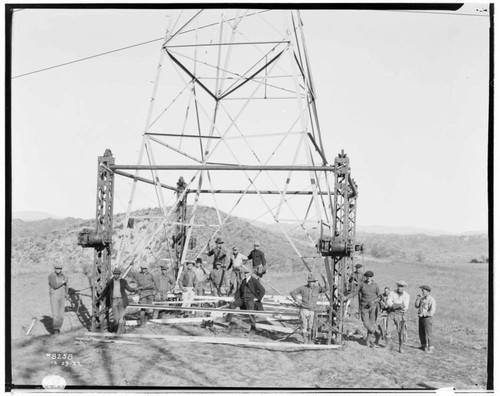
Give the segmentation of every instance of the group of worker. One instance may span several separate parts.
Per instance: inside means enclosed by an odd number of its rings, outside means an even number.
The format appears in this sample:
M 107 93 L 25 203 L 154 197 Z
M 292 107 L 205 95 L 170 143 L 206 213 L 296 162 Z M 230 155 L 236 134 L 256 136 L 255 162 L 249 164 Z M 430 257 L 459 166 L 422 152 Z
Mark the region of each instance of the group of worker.
M 160 273 L 156 275 L 150 273 L 147 264 L 140 264 L 140 271 L 129 271 L 128 276 L 136 283 L 136 287 L 130 286 L 126 279 L 121 279 L 122 273 L 117 267 L 113 271 L 113 276 L 107 283 L 99 295 L 97 303 L 106 299 L 106 306 L 111 308 L 115 324 L 118 332 L 123 332 L 125 310 L 129 303 L 126 291 L 139 293 L 139 305 L 152 305 L 154 301 L 165 301 L 170 298 L 177 285 L 182 293 L 182 307 L 190 307 L 196 295 L 210 294 L 218 296 L 235 296 L 234 306 L 252 306 L 247 309 L 263 309 L 258 305 L 254 308 L 254 302 L 263 298 L 264 289 L 259 281 L 258 287 L 251 279 L 260 279 L 267 271 L 267 264 L 264 252 L 260 248 L 259 242 L 254 242 L 254 249 L 246 256 L 239 252 L 238 247 L 234 246 L 230 254 L 223 246 L 224 240 L 218 236 L 215 242 L 216 246 L 212 248 L 208 244 L 206 253 L 209 257 L 213 257 L 213 268 L 209 271 L 203 267 L 201 258 L 185 262 L 181 269 L 174 267 L 170 262 L 160 264 Z M 62 274 L 62 265 L 54 264 L 55 271 L 49 275 L 49 288 L 53 319 L 54 334 L 59 333 L 64 319 L 64 313 L 68 279 L 66 275 Z M 244 283 L 251 286 L 252 292 L 257 296 L 250 302 L 246 301 L 245 295 L 240 298 L 240 287 Z M 140 324 L 145 325 L 148 319 L 148 309 L 143 308 L 140 312 Z M 159 310 L 153 310 L 153 319 L 158 318 Z M 255 329 L 255 321 L 252 316 L 252 325 L 251 329 Z M 251 270 L 244 266 L 250 260 Z M 243 288 L 244 293 L 249 291 Z
M 403 281 L 396 281 L 396 289 L 392 291 L 386 286 L 382 293 L 373 279 L 374 275 L 373 271 L 361 272 L 362 264 L 356 264 L 355 270 L 350 278 L 346 297 L 347 301 L 353 300 L 358 302 L 358 309 L 363 324 L 367 330 L 366 342 L 368 346 L 373 347 L 380 344 L 379 342 L 382 338 L 386 338 L 386 345 L 390 345 L 392 340 L 393 327 L 400 332 L 402 323 L 406 320 L 406 316 L 410 303 L 410 296 L 405 290 L 407 283 Z M 431 354 L 434 348 L 433 337 L 433 317 L 436 311 L 436 302 L 431 293 L 431 287 L 427 285 L 422 285 L 414 303 L 417 310 L 419 324 L 418 326 L 421 349 Z M 384 318 L 385 322 L 380 319 Z M 400 344 L 400 352 L 402 352 Z
M 216 296 L 229 295 L 235 298 L 230 304 L 231 309 L 263 310 L 262 302 L 265 292 L 260 280 L 266 272 L 266 262 L 264 253 L 260 250 L 258 241 L 248 256 L 242 255 L 235 246 L 229 255 L 221 245 L 225 242 L 218 237 L 214 249 L 207 246 L 207 256 L 214 256 L 213 269 L 209 273 L 203 268 L 201 258 L 186 262 L 180 276 L 176 276 L 177 269 L 163 263 L 160 267 L 160 274 L 155 276 L 149 272 L 147 265 L 141 265 L 140 272 L 130 272 L 129 277 L 135 281 L 137 287 L 131 287 L 118 268 L 113 269 L 113 275 L 99 295 L 98 302 L 106 299 L 106 306 L 111 308 L 118 333 L 123 332 L 125 310 L 129 303 L 126 291 L 139 293 L 139 306 L 152 305 L 154 301 L 165 301 L 170 297 L 177 283 L 182 293 L 182 307 L 190 307 L 196 295 L 205 295 L 208 286 Z M 393 326 L 399 330 L 410 304 L 410 296 L 405 290 L 407 284 L 404 280 L 396 282 L 396 289 L 392 291 L 387 287 L 381 292 L 379 286 L 373 281 L 374 271 L 361 272 L 362 265 L 357 263 L 346 287 L 345 300 L 347 310 L 351 302 L 357 302 L 362 323 L 367 329 L 366 344 L 371 347 L 380 345 L 379 341 L 384 337 L 387 346 L 391 342 Z M 306 284 L 295 289 L 290 294 L 299 307 L 303 343 L 311 343 L 317 304 L 320 294 L 328 292 L 326 282 L 320 285 L 316 276 L 310 273 Z M 433 337 L 433 317 L 436 311 L 436 302 L 431 293 L 430 285 L 422 285 L 415 301 L 415 306 L 418 310 L 419 326 L 419 335 L 422 349 L 431 354 L 434 348 Z M 64 320 L 65 302 L 68 297 L 68 277 L 62 273 L 62 264 L 54 264 L 54 272 L 48 276 L 50 298 L 53 320 L 54 334 L 58 334 Z M 141 325 L 146 325 L 149 308 L 141 308 L 140 317 Z M 250 315 L 251 326 L 250 331 L 256 331 L 256 321 L 254 316 Z M 159 310 L 153 309 L 153 318 L 157 318 Z M 252 259 L 251 269 L 243 264 Z M 226 319 L 231 320 L 231 314 Z M 381 318 L 387 319 L 382 323 Z
M 355 270 L 350 278 L 345 297 L 345 310 L 349 307 L 351 300 L 357 300 L 361 321 L 367 330 L 366 343 L 370 348 L 380 344 L 380 339 L 385 338 L 387 347 L 391 343 L 393 327 L 400 331 L 402 322 L 406 320 L 405 316 L 410 304 L 410 296 L 405 290 L 407 283 L 403 281 L 396 281 L 396 289 L 391 291 L 387 286 L 381 294 L 379 287 L 373 280 L 374 275 L 373 271 L 360 272 L 362 265 L 357 263 Z M 317 276 L 309 274 L 307 284 L 292 291 L 290 295 L 300 307 L 300 316 L 302 324 L 302 336 L 304 344 L 312 342 L 312 332 L 316 307 L 320 293 L 325 293 L 327 289 L 326 284 L 319 286 Z M 427 285 L 420 286 L 422 294 L 418 294 L 415 301 L 419 322 L 419 336 L 422 350 L 432 354 L 434 348 L 433 337 L 433 317 L 436 311 L 436 302 L 431 293 L 431 287 Z M 382 316 L 386 318 L 385 322 L 381 321 Z M 400 344 L 399 351 L 403 352 Z

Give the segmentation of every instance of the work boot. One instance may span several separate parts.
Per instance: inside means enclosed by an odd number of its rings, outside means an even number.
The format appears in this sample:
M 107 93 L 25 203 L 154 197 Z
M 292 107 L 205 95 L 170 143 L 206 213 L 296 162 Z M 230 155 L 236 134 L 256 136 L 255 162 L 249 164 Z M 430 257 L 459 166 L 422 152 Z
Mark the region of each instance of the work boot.
M 376 332 L 375 333 L 375 345 L 379 346 L 380 345 L 379 343 L 381 336 L 381 335 L 378 331 Z
M 366 340 L 366 345 L 372 348 L 375 346 L 371 338 L 371 333 L 367 333 Z

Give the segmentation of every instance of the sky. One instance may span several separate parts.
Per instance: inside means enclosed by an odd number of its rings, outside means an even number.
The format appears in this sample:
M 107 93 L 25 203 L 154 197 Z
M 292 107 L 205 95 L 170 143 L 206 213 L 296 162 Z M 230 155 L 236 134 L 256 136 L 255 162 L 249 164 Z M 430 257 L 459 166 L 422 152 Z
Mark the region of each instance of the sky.
M 313 79 L 316 87 L 318 112 L 324 146 L 330 163 L 343 148 L 351 160 L 352 173 L 359 187 L 357 220 L 360 225 L 408 226 L 457 232 L 486 231 L 488 218 L 487 197 L 487 159 L 489 20 L 482 4 L 466 4 L 457 14 L 384 11 L 306 10 L 301 12 Z M 97 156 L 110 147 L 120 164 L 136 164 L 160 51 L 160 41 L 34 74 L 12 79 L 12 211 L 37 210 L 61 216 L 94 218 Z M 172 10 L 82 10 L 24 9 L 13 14 L 12 72 L 14 76 L 134 44 L 162 37 L 174 14 Z M 115 212 L 124 212 L 131 183 L 126 180 L 117 188 Z M 156 201 L 149 198 L 151 207 Z

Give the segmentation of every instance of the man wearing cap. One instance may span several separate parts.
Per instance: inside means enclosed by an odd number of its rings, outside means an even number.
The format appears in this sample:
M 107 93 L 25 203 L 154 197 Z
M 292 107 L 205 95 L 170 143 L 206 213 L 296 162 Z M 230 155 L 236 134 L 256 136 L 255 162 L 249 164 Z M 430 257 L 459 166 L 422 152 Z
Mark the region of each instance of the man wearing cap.
M 195 295 L 199 296 L 204 294 L 205 285 L 209 275 L 205 269 L 202 265 L 202 259 L 200 258 L 196 258 L 195 263 L 195 267 L 193 270 L 196 275 L 197 280 L 197 284 L 195 286 L 195 290 L 194 288 Z
M 367 330 L 366 342 L 368 346 L 373 347 L 377 344 L 381 336 L 376 324 L 378 312 L 378 303 L 380 299 L 380 294 L 378 285 L 373 280 L 374 273 L 371 271 L 365 271 L 364 276 L 365 280 L 358 289 L 357 294 L 359 295 L 361 316 L 362 321 Z M 373 343 L 372 336 L 375 335 L 375 344 Z
M 266 266 L 267 262 L 263 251 L 260 250 L 260 244 L 256 241 L 254 244 L 254 248 L 247 256 L 249 260 L 252 260 L 253 268 L 254 273 L 261 277 L 267 272 Z
M 209 243 L 207 246 L 207 254 L 210 258 L 210 256 L 214 256 L 213 267 L 214 270 L 216 267 L 216 262 L 219 261 L 221 262 L 221 266 L 224 271 L 229 261 L 229 255 L 226 250 L 222 246 L 224 242 L 222 238 L 218 237 L 215 242 L 216 243 L 216 247 L 211 249 Z
M 176 281 L 174 271 L 169 269 L 169 267 L 165 264 L 160 264 L 160 274 L 154 276 L 155 296 L 155 301 L 167 301 L 168 297 L 168 294 L 174 290 Z M 153 310 L 153 319 L 157 318 L 160 310 Z
M 237 248 L 236 246 L 232 248 L 232 253 L 230 256 L 230 263 L 228 269 L 232 270 L 229 285 L 229 295 L 235 294 L 241 284 L 242 278 L 243 277 L 242 268 L 243 262 L 246 262 L 248 259 L 248 257 L 239 252 L 238 246 Z
M 390 292 L 386 303 L 388 315 L 387 322 L 387 332 L 386 336 L 388 341 L 389 342 L 392 337 L 392 324 L 394 324 L 396 329 L 399 330 L 402 322 L 405 320 L 405 315 L 409 307 L 410 301 L 410 297 L 408 293 L 404 290 L 407 285 L 408 284 L 404 281 L 395 282 L 397 286 L 396 290 Z M 399 348 L 399 352 L 402 353 L 402 345 L 400 344 Z
M 423 296 L 419 293 L 416 298 L 415 306 L 418 310 L 419 324 L 419 335 L 421 343 L 421 347 L 425 352 L 432 353 L 434 348 L 433 341 L 433 317 L 436 311 L 436 301 L 430 294 L 431 290 L 430 286 L 426 285 L 420 286 Z
M 244 276 L 240 286 L 235 296 L 235 300 L 230 305 L 230 309 L 234 309 L 238 307 L 245 310 L 264 310 L 261 301 L 265 294 L 265 289 L 261 284 L 257 277 L 252 276 L 252 273 L 249 269 L 243 268 Z M 256 332 L 256 320 L 254 315 L 249 315 L 251 324 L 250 332 Z M 227 322 L 231 320 L 232 315 L 228 314 L 226 318 Z
M 54 334 L 59 334 L 64 320 L 65 306 L 65 301 L 69 298 L 67 285 L 68 281 L 68 277 L 62 273 L 63 264 L 54 264 L 54 272 L 48 275 L 49 290 L 49 294 L 52 314 Z
M 182 307 L 190 307 L 195 295 L 194 289 L 198 281 L 195 272 L 193 271 L 194 265 L 194 261 L 187 261 L 186 264 L 186 268 L 182 272 L 179 278 L 178 282 L 179 286 L 182 291 Z
M 303 342 L 309 344 L 312 340 L 312 336 L 311 332 L 313 325 L 315 313 L 315 309 L 320 293 L 325 293 L 327 289 L 326 286 L 317 285 L 317 279 L 311 272 L 307 279 L 307 284 L 294 289 L 290 294 L 292 297 L 300 307 L 299 313 L 302 323 L 302 330 Z M 297 299 L 299 295 L 302 299 Z
M 135 292 L 139 290 L 129 286 L 126 280 L 120 278 L 121 273 L 120 269 L 116 268 L 113 271 L 113 276 L 107 283 L 97 300 L 98 302 L 106 298 L 106 306 L 112 308 L 113 317 L 115 322 L 115 327 L 117 327 L 117 333 L 122 333 L 124 329 L 124 317 L 126 308 L 129 304 L 128 296 L 125 290 L 131 292 Z
M 216 261 L 215 265 L 215 269 L 210 272 L 209 279 L 211 286 L 213 296 L 214 295 L 221 296 L 225 293 L 224 282 L 224 272 L 222 269 L 222 264 L 220 261 Z
M 350 296 L 356 295 L 356 290 L 359 290 L 363 282 L 364 275 L 361 269 L 363 267 L 361 263 L 356 263 L 354 271 L 349 278 L 347 291 Z M 359 296 L 353 299 L 356 303 L 351 305 L 352 298 L 347 298 L 346 303 L 346 309 L 345 307 L 346 313 L 349 308 L 353 311 L 358 312 L 360 311 Z
M 130 276 L 137 284 L 139 292 L 139 304 L 145 304 L 152 305 L 154 300 L 155 292 L 155 282 L 154 278 L 152 274 L 148 272 L 148 268 L 147 264 L 140 264 L 141 272 L 131 272 Z M 147 315 L 148 310 L 146 308 L 142 308 L 140 314 L 141 326 L 145 326 L 148 320 Z

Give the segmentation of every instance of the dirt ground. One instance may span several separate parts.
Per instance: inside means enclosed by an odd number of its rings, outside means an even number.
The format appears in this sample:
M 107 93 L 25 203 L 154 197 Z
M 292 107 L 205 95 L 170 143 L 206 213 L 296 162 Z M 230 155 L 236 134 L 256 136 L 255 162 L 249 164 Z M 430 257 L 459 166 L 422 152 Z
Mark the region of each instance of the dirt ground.
M 485 390 L 487 378 L 487 339 L 485 334 L 464 334 L 461 328 L 443 328 L 436 319 L 436 351 L 431 355 L 417 349 L 418 339 L 416 319 L 409 319 L 408 342 L 402 355 L 390 348 L 366 348 L 362 335 L 364 331 L 359 321 L 353 319 L 350 324 L 355 334 L 347 340 L 343 348 L 334 350 L 296 351 L 282 352 L 243 346 L 207 344 L 174 343 L 156 339 L 126 339 L 139 344 L 122 344 L 76 341 L 75 337 L 87 336 L 87 331 L 73 313 L 68 312 L 60 336 L 50 335 L 50 308 L 48 300 L 48 287 L 45 274 L 22 274 L 12 280 L 12 369 L 14 385 L 40 385 L 44 377 L 53 374 L 61 375 L 69 386 L 94 386 L 240 388 L 253 388 L 406 389 L 423 389 L 423 382 L 440 382 L 462 390 Z M 263 331 L 255 335 L 246 334 L 249 324 L 240 322 L 235 328 L 203 328 L 199 325 L 168 325 L 150 324 L 145 328 L 127 328 L 127 333 L 136 334 L 203 335 L 239 337 L 251 337 L 252 341 L 269 342 L 277 336 Z M 72 362 L 66 366 L 52 364 L 51 353 L 73 354 Z M 72 276 L 72 287 L 80 288 L 88 287 L 88 281 L 82 276 Z M 37 318 L 32 336 L 24 335 L 36 311 Z M 89 300 L 84 298 L 83 303 L 90 309 Z

